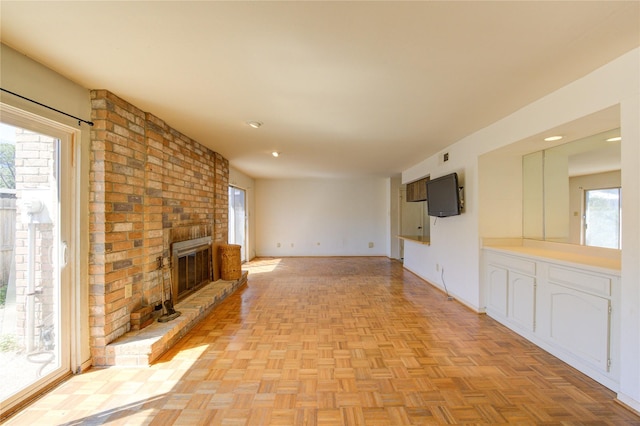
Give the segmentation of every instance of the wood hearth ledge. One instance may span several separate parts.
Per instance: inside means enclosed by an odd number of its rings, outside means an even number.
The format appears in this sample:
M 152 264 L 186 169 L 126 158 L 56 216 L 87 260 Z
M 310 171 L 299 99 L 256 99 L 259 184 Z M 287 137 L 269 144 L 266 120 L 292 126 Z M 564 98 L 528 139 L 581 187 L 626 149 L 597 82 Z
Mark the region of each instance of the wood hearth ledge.
M 201 320 L 207 316 L 220 302 L 233 293 L 243 285 L 247 283 L 247 272 L 243 271 L 240 279 L 233 281 L 219 280 L 208 284 L 175 305 L 175 309 L 182 313 L 179 317 L 164 324 L 157 321 L 141 330 L 131 331 L 106 346 L 106 366 L 139 367 L 149 366 L 173 345 Z

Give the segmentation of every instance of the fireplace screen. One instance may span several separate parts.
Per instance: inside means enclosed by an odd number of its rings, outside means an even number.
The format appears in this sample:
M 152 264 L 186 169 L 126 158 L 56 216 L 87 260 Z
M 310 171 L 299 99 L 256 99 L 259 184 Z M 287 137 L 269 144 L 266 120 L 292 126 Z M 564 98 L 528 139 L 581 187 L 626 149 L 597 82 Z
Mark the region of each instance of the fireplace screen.
M 174 288 L 173 290 L 178 300 L 191 293 L 211 281 L 211 262 L 212 258 L 211 241 L 211 237 L 206 237 L 173 244 L 173 257 L 174 273 L 173 282 Z

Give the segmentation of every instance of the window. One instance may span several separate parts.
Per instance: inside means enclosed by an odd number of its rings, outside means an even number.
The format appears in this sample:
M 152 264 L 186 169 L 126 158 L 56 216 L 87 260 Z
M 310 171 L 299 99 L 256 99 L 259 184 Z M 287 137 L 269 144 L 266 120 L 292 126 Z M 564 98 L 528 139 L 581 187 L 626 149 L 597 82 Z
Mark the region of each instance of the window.
M 617 249 L 621 249 L 621 205 L 620 201 L 621 197 L 621 188 L 606 188 L 604 189 L 597 189 L 585 190 L 584 195 L 584 235 L 583 237 L 585 245 Z

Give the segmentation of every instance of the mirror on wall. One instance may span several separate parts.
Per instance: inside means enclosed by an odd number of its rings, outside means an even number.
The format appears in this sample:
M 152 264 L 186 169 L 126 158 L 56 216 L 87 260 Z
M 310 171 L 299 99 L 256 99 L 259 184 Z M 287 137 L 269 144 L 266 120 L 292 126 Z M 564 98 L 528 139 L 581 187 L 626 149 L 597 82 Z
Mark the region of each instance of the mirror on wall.
M 620 249 L 620 236 L 620 129 L 613 129 L 523 156 L 523 238 Z

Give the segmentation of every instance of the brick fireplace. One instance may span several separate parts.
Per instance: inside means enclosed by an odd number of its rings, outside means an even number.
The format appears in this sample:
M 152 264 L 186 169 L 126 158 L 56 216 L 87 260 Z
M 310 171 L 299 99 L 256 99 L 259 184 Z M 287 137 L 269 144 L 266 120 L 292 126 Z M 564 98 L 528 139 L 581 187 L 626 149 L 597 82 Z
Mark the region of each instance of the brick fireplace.
M 204 237 L 171 243 L 171 271 L 172 281 L 171 292 L 176 302 L 191 294 L 211 281 L 212 277 L 212 254 L 211 237 Z
M 210 239 L 212 253 L 216 252 L 217 245 L 227 243 L 228 209 L 228 160 L 174 129 L 163 121 L 105 90 L 91 91 L 92 105 L 92 120 L 95 124 L 91 131 L 90 165 L 90 233 L 89 274 L 90 344 L 94 365 L 105 365 L 105 346 L 129 331 L 131 313 L 145 306 L 155 306 L 163 302 L 163 290 L 168 295 L 170 282 L 179 281 L 169 274 L 176 267 L 171 250 L 176 243 L 197 239 Z M 216 256 L 212 256 L 209 273 L 214 281 L 219 278 Z M 172 265 L 172 269 L 158 267 L 159 256 L 163 264 Z M 202 265 L 204 254 L 197 255 Z

